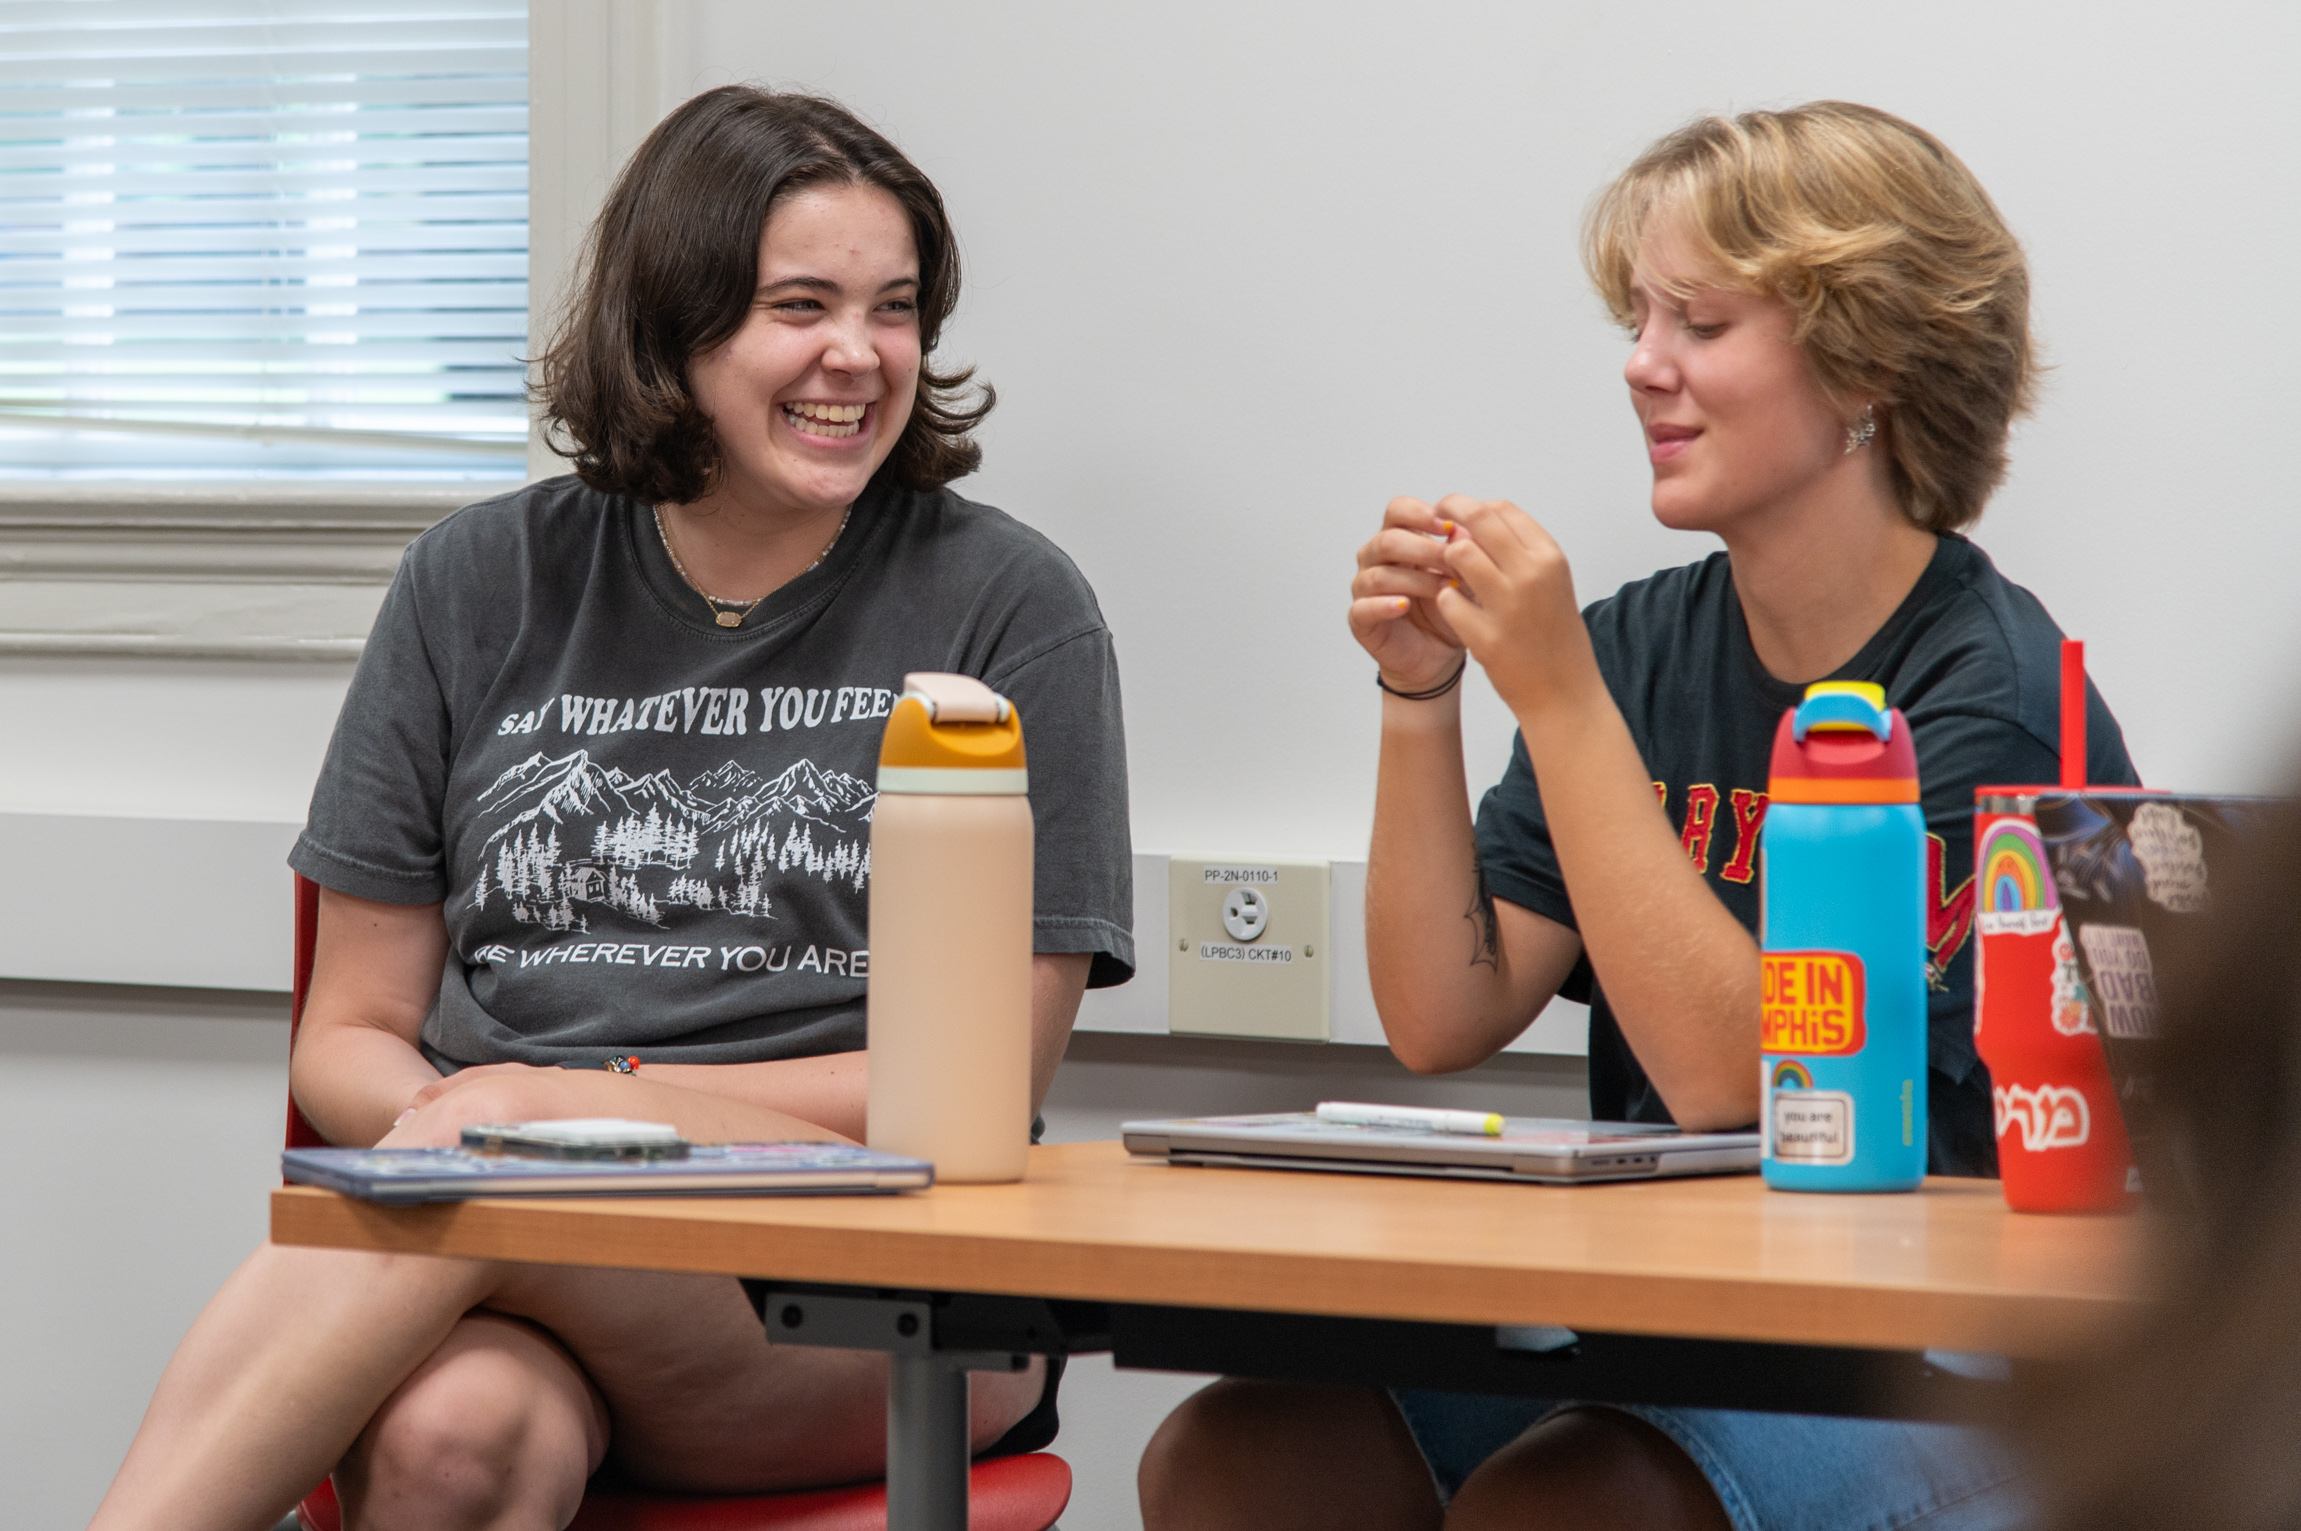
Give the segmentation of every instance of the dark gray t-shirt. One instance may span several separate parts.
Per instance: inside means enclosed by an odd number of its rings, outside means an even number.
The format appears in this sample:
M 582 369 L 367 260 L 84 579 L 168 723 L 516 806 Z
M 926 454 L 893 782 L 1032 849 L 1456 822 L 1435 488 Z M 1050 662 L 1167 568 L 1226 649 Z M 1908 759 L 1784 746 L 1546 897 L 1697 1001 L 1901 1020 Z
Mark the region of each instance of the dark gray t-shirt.
M 1089 585 L 1057 547 L 1002 513 L 951 494 L 872 485 L 823 563 L 774 593 L 738 630 L 722 629 L 669 563 L 648 507 L 589 489 L 571 477 L 544 481 L 453 514 L 412 543 L 383 604 L 345 702 L 291 865 L 327 888 L 392 904 L 443 901 L 451 951 L 422 1041 L 437 1063 L 590 1061 L 624 1049 L 670 1062 L 738 1062 L 825 1054 L 864 1046 L 870 826 L 883 721 L 910 670 L 972 674 L 1014 700 L 1024 724 L 1035 828 L 1035 950 L 1093 954 L 1089 985 L 1122 983 L 1132 972 L 1130 847 L 1120 697 L 1112 643 Z

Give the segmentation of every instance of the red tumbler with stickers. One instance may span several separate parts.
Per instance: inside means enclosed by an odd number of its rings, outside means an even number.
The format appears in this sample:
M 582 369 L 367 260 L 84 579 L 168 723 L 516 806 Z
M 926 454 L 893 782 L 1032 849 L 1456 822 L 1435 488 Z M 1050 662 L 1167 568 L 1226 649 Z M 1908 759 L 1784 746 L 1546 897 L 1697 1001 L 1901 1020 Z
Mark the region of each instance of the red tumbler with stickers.
M 1977 788 L 1975 821 L 1977 926 L 1975 1041 L 1990 1072 L 2001 1182 L 2009 1207 L 2024 1212 L 2102 1212 L 2126 1210 L 2138 1202 L 2138 1178 L 2097 1027 L 2032 810 L 2036 788 Z
M 2094 1014 L 2034 814 L 2036 787 L 1977 787 L 1973 839 L 1976 875 L 1975 1037 L 1977 1052 L 1990 1071 L 2001 1184 L 2009 1207 L 2024 1212 L 2109 1212 L 2130 1210 L 2139 1201 L 2139 1179 Z M 2064 640 L 2061 658 L 2062 786 L 2084 785 L 2086 686 L 2082 642 Z

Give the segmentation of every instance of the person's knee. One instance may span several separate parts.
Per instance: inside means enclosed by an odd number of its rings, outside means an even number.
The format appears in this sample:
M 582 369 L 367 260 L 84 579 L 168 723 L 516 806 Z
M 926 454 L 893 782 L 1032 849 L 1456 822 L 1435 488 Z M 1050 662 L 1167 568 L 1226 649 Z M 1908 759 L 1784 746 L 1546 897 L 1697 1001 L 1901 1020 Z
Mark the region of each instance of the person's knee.
M 1138 1488 L 1145 1525 L 1152 1531 L 1200 1531 L 1233 1526 L 1268 1531 L 1286 1527 L 1349 1524 L 1367 1528 L 1418 1528 L 1436 1525 L 1437 1502 L 1419 1458 L 1388 1399 L 1378 1390 L 1224 1379 L 1187 1398 L 1155 1431 L 1138 1467 Z
M 1179 1523 L 1171 1512 L 1187 1499 L 1219 1498 L 1224 1487 L 1251 1471 L 1275 1425 L 1283 1424 L 1283 1388 L 1258 1382 L 1224 1378 L 1198 1391 L 1172 1411 L 1153 1434 L 1138 1464 L 1138 1486 L 1148 1525 Z
M 348 1531 L 389 1531 L 400 1526 L 479 1527 L 498 1519 L 514 1492 L 518 1468 L 530 1438 L 526 1411 L 473 1379 L 452 1375 L 393 1398 L 370 1423 L 336 1474 Z
M 347 1531 L 535 1525 L 558 1527 L 573 1515 L 598 1452 L 584 1417 L 564 1389 L 540 1380 L 529 1358 L 483 1346 L 468 1346 L 430 1361 L 379 1409 L 337 1472 Z
M 1544 1531 L 1550 1528 L 1601 1531 L 1611 1528 L 1637 1528 L 1641 1531 L 1730 1531 L 1723 1508 L 1697 1465 L 1667 1434 L 1636 1416 L 1609 1409 L 1565 1409 L 1534 1426 L 1481 1465 L 1452 1500 L 1445 1521 L 1446 1531 Z

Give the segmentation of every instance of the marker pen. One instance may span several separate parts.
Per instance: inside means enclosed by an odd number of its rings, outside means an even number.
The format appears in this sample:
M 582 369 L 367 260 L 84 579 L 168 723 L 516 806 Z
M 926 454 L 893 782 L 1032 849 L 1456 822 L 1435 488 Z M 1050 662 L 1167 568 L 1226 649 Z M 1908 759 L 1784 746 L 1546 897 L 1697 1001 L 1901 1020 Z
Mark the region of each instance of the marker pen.
M 1322 1122 L 1487 1137 L 1501 1136 L 1505 1119 L 1498 1113 L 1345 1102 L 1321 1102 L 1316 1109 L 1316 1115 Z

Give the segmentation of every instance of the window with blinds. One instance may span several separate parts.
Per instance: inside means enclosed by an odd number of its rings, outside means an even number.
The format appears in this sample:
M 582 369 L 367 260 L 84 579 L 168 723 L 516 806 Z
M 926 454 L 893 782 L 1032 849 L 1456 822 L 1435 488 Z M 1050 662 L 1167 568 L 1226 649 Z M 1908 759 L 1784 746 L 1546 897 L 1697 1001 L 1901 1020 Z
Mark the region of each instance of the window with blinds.
M 527 425 L 522 358 L 527 346 L 527 5 L 512 0 L 45 0 L 0 4 L 0 477 L 209 481 L 254 478 L 458 480 L 523 477 Z

